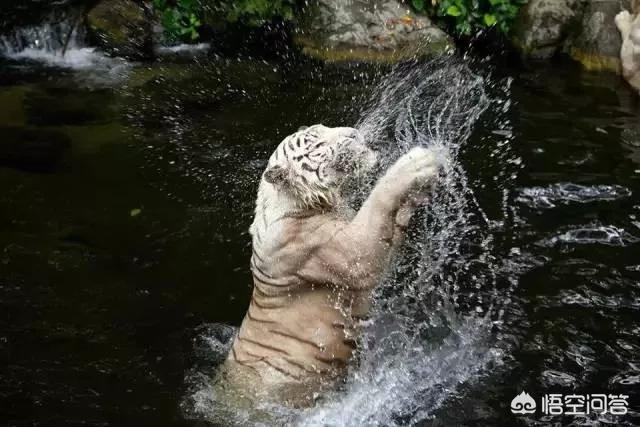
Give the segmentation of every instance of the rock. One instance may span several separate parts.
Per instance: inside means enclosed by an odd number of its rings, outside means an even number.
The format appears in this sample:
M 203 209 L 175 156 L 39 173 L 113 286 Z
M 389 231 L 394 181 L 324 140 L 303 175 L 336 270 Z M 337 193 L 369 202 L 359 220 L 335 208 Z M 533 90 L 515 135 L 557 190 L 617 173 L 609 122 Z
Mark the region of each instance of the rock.
M 103 0 L 91 9 L 86 16 L 87 26 L 91 37 L 96 44 L 106 51 L 113 55 L 135 60 L 142 59 L 150 59 L 153 55 L 153 15 L 148 6 L 142 3 L 131 0 Z
M 579 19 L 581 10 L 577 0 L 531 0 L 520 11 L 514 27 L 513 42 L 525 57 L 541 59 L 549 58 L 561 50 L 565 39 L 569 33 L 571 27 Z
M 585 68 L 591 70 L 603 70 L 621 72 L 620 52 L 622 41 L 620 34 L 616 27 L 615 16 L 624 9 L 630 9 L 630 0 L 591 0 L 586 3 L 578 31 L 567 40 L 565 48 L 572 58 L 582 63 Z
M 418 56 L 426 56 L 443 53 L 451 49 L 453 44 L 450 38 L 441 30 L 433 25 L 427 17 L 414 14 L 409 7 L 394 0 L 368 0 L 364 1 L 346 0 L 316 0 L 304 9 L 294 40 L 304 53 L 312 57 L 328 61 L 360 61 L 393 62 Z

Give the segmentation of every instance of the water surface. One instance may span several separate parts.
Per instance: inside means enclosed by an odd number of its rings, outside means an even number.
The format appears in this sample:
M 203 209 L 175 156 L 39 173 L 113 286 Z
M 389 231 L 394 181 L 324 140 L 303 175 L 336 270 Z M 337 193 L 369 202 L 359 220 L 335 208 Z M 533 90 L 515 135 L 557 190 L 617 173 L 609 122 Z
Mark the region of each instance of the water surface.
M 249 227 L 259 175 L 271 151 L 282 138 L 304 124 L 353 125 L 362 118 L 363 106 L 387 71 L 353 67 L 324 67 L 299 61 L 285 62 L 212 57 L 150 65 L 112 63 L 72 68 L 25 58 L 1 60 L 0 75 L 0 280 L 2 379 L 0 388 L 6 425 L 116 424 L 197 425 L 202 421 L 186 416 L 181 406 L 193 391 L 192 373 L 209 374 L 218 356 L 202 341 L 216 332 L 213 324 L 239 325 L 251 293 Z M 458 157 L 492 236 L 492 269 L 500 279 L 490 288 L 459 290 L 459 311 L 474 311 L 478 294 L 493 297 L 503 311 L 481 348 L 502 354 L 475 369 L 468 364 L 484 357 L 477 347 L 454 344 L 470 351 L 431 375 L 457 381 L 459 372 L 469 373 L 451 390 L 428 389 L 428 395 L 412 397 L 411 408 L 392 419 L 398 423 L 420 420 L 421 425 L 514 425 L 508 403 L 523 389 L 535 396 L 550 392 L 623 393 L 631 395 L 631 413 L 623 422 L 640 425 L 640 356 L 640 126 L 637 100 L 618 77 L 582 73 L 567 63 L 536 71 L 504 70 L 486 82 L 510 83 L 508 92 L 486 87 L 489 96 L 507 103 L 499 118 L 495 104 L 476 123 Z M 331 401 L 358 409 L 368 390 L 353 389 Z M 441 363 L 447 355 L 434 348 L 428 356 Z M 488 77 L 488 70 L 477 67 L 477 74 Z

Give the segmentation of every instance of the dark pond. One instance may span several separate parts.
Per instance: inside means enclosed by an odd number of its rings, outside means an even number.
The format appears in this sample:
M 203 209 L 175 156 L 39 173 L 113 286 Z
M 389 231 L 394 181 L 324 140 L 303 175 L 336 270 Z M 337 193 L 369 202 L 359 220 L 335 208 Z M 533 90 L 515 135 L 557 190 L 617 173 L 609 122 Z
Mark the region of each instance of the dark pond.
M 2 425 L 200 425 L 201 421 L 185 419 L 180 405 L 188 391 L 184 376 L 200 362 L 193 343 L 211 323 L 240 324 L 251 292 L 248 265 L 250 242 L 248 232 L 259 175 L 270 152 L 284 136 L 304 124 L 351 125 L 358 120 L 362 103 L 386 71 L 357 68 L 334 68 L 296 62 L 211 58 L 146 65 L 89 64 L 73 71 L 23 59 L 0 62 L 0 326 Z M 618 77 L 584 73 L 565 63 L 533 71 L 501 70 L 513 79 L 510 94 L 511 150 L 522 159 L 522 167 L 512 185 L 495 182 L 487 165 L 495 154 L 481 142 L 493 135 L 490 117 L 479 120 L 462 156 L 473 190 L 489 216 L 499 217 L 495 202 L 506 194 L 511 211 L 499 242 L 502 252 L 521 255 L 521 271 L 507 308 L 500 338 L 512 343 L 499 368 L 480 372 L 456 391 L 424 423 L 428 425 L 510 425 L 550 420 L 544 417 L 515 419 L 509 411 L 510 402 L 522 389 L 536 396 L 546 393 L 628 393 L 631 413 L 622 419 L 602 417 L 612 423 L 640 424 L 640 111 L 636 97 Z

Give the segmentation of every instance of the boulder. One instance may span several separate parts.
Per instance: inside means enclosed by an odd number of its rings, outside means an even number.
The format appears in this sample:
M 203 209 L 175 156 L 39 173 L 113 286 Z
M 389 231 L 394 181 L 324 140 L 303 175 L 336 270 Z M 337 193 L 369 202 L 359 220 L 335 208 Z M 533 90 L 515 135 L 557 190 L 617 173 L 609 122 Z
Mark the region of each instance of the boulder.
M 353 61 L 394 62 L 418 56 L 427 56 L 448 51 L 454 46 L 451 39 L 425 16 L 414 14 L 408 6 L 393 0 L 317 0 L 311 3 L 303 10 L 299 25 L 294 36 L 295 43 L 302 48 L 303 53 L 315 58 L 328 61 Z
M 153 27 L 154 19 L 150 7 L 143 2 L 131 0 L 103 0 L 96 4 L 86 15 L 87 27 L 92 41 L 112 55 L 136 60 L 141 59 L 150 59 L 153 55 Z
M 578 0 L 530 0 L 520 11 L 514 27 L 513 42 L 526 58 L 545 59 L 550 58 L 562 49 L 563 43 L 572 28 L 580 18 L 581 7 Z
M 590 0 L 585 5 L 578 31 L 567 40 L 565 49 L 572 58 L 580 62 L 587 70 L 603 70 L 621 73 L 620 54 L 622 39 L 615 23 L 615 16 L 624 9 L 631 9 L 630 0 Z

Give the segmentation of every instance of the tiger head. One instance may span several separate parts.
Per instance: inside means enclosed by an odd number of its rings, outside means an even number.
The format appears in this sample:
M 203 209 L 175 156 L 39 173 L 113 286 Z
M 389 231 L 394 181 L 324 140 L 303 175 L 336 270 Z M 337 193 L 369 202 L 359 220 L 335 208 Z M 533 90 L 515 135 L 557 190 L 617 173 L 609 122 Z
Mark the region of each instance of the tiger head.
M 354 128 L 344 127 L 331 128 L 321 125 L 315 125 L 301 129 L 283 140 L 269 159 L 268 165 L 263 175 L 264 181 L 293 197 L 303 208 L 324 208 L 334 206 L 338 203 L 342 186 L 350 178 L 359 178 L 372 171 L 377 162 L 377 154 L 367 146 L 361 133 Z

